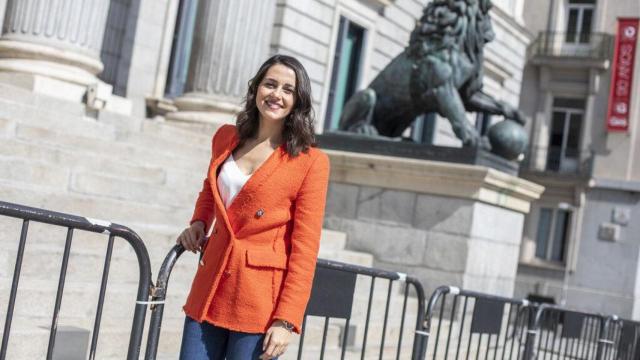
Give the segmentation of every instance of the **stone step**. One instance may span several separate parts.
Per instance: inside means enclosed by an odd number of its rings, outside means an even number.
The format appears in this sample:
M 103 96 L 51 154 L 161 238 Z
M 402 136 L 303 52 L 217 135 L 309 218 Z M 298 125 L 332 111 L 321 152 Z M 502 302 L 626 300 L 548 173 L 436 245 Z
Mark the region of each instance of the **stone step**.
M 148 182 L 146 178 L 132 178 L 84 171 L 80 170 L 73 173 L 67 168 L 46 162 L 34 160 L 25 161 L 25 159 L 12 157 L 7 157 L 0 155 L 0 180 L 19 182 L 41 186 L 45 186 L 60 191 L 67 191 L 135 202 L 166 205 L 166 206 L 193 204 L 200 189 L 194 180 L 187 180 L 191 186 L 179 187 L 174 186 L 169 187 L 157 183 L 161 180 L 162 173 L 158 174 L 151 172 L 156 178 L 150 177 Z M 140 175 L 144 175 L 144 168 L 135 166 Z M 176 178 L 171 182 L 178 182 Z
M 190 219 L 193 210 L 192 205 L 196 199 L 188 202 L 188 207 L 181 207 L 179 203 L 174 206 L 164 206 L 156 204 L 145 204 L 108 198 L 104 198 L 74 193 L 64 193 L 51 191 L 46 188 L 41 188 L 28 184 L 17 182 L 0 181 L 0 199 L 4 201 L 71 214 L 81 214 L 88 217 L 100 219 L 109 219 L 109 221 L 122 224 L 136 223 L 159 224 L 177 224 L 184 223 L 185 219 Z
M 112 140 L 116 139 L 116 131 L 114 127 L 106 124 L 97 122 L 96 120 L 79 114 L 75 115 L 64 112 L 54 111 L 46 108 L 30 106 L 10 101 L 0 97 L 0 118 L 12 120 L 20 124 L 35 126 L 40 128 L 63 132 L 67 134 L 79 135 L 96 139 L 107 140 Z
M 328 250 L 321 248 L 321 251 L 319 253 L 319 257 L 350 264 L 365 266 L 370 267 L 372 266 L 374 259 L 373 255 L 366 253 L 349 250 Z
M 40 111 L 53 112 L 67 116 L 84 116 L 87 112 L 85 104 L 65 100 L 45 95 L 32 92 L 32 91 L 5 83 L 0 83 L 0 92 L 2 95 L 2 100 L 40 109 Z
M 195 144 L 199 144 L 198 146 L 204 145 L 208 151 L 211 149 L 211 144 L 213 133 L 191 131 L 175 126 L 171 122 L 151 120 L 146 119 L 142 124 L 142 133 L 145 134 L 160 138 L 171 139 L 180 143 Z
M 78 149 L 90 154 L 107 155 L 117 159 L 126 159 L 132 163 L 150 166 L 158 166 L 166 168 L 201 169 L 205 173 L 210 159 L 208 154 L 197 156 L 187 155 L 175 150 L 163 148 L 161 143 L 155 148 L 139 147 L 125 142 L 103 141 L 97 141 L 97 139 L 79 135 L 67 134 L 60 132 L 28 125 L 18 124 L 16 128 L 16 138 L 25 141 L 41 143 L 63 149 L 78 151 Z
M 190 158 L 203 158 L 210 159 L 211 153 L 211 144 L 210 140 L 199 143 L 192 144 L 182 143 L 169 138 L 164 138 L 155 136 L 151 136 L 147 134 L 133 132 L 118 136 L 117 143 L 121 144 L 125 144 L 139 148 L 154 150 L 160 153 L 176 154 L 180 154 L 181 157 Z
M 70 176 L 70 170 L 44 162 L 35 160 L 31 161 L 26 161 L 23 159 L 0 155 L 0 180 L 17 182 L 21 182 L 25 184 L 32 184 L 40 186 L 46 186 L 59 191 L 65 191 L 69 188 Z
M 61 168 L 68 168 L 74 171 L 85 171 L 102 173 L 142 181 L 146 181 L 153 184 L 164 184 L 167 180 L 167 171 L 171 171 L 171 169 L 166 170 L 158 166 L 150 166 L 135 164 L 112 157 L 108 155 L 100 156 L 93 154 L 67 149 L 61 149 L 54 146 L 29 142 L 28 141 L 13 139 L 6 139 L 0 142 L 0 156 L 8 156 L 18 158 L 25 162 L 29 162 L 33 161 L 50 163 Z M 180 172 L 181 176 L 186 172 Z M 2 127 L 0 119 L 0 129 Z
M 346 233 L 338 231 L 327 229 L 323 229 L 321 234 L 320 249 L 320 253 L 328 253 L 333 251 L 337 251 L 344 250 L 346 245 Z
M 21 277 L 57 281 L 63 257 L 64 244 L 65 236 L 58 236 L 47 244 L 35 241 L 31 235 L 27 240 L 22 265 Z M 91 283 L 100 282 L 105 261 L 108 239 L 90 241 L 85 234 L 77 233 L 73 240 L 68 265 L 68 272 L 73 272 L 72 277 L 75 281 Z M 128 283 L 137 283 L 139 270 L 137 259 L 132 248 L 122 239 L 116 239 L 110 263 L 109 280 L 115 284 Z M 17 237 L 14 242 L 0 249 L 0 277 L 8 278 L 12 276 L 16 259 L 18 247 Z M 193 261 L 180 261 L 175 264 L 171 274 L 172 280 L 190 284 L 197 268 L 197 259 Z M 153 275 L 157 275 L 163 257 L 150 255 L 152 265 Z
M 14 323 L 11 330 L 7 359 L 18 360 L 44 359 L 46 356 L 50 330 L 50 320 L 40 319 L 28 319 L 29 325 Z M 127 321 L 116 327 L 101 326 L 96 349 L 96 359 L 125 359 L 130 338 L 131 322 Z M 163 337 L 158 350 L 167 352 L 179 347 L 182 331 L 180 327 L 173 331 L 163 330 Z M 79 326 L 75 323 L 62 321 L 58 325 L 59 330 L 71 326 L 89 331 L 89 338 L 86 345 L 88 355 L 93 325 Z M 146 326 L 141 348 L 141 359 L 145 351 L 146 345 Z M 1 329 L 0 327 L 0 336 L 2 336 Z
M 126 201 L 147 204 L 153 204 L 171 206 L 193 206 L 197 197 L 199 189 L 193 186 L 189 188 L 174 187 L 174 188 L 161 185 L 156 185 L 141 181 L 112 176 L 111 175 L 94 173 L 77 173 L 72 176 L 69 189 L 73 192 Z

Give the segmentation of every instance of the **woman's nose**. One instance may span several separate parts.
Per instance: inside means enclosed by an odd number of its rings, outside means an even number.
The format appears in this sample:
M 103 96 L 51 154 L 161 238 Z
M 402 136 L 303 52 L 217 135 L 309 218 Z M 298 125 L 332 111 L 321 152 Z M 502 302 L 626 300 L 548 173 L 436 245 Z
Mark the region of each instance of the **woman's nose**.
M 281 87 L 277 87 L 273 90 L 272 95 L 278 99 L 282 98 L 283 90 Z

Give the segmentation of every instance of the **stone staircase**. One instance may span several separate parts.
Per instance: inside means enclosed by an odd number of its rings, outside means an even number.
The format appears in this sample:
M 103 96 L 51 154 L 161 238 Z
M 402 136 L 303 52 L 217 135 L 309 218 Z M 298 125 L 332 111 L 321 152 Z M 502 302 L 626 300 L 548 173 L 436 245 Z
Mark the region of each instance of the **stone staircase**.
M 111 221 L 129 226 L 142 237 L 150 256 L 154 278 L 162 261 L 189 218 L 209 162 L 211 132 L 196 132 L 164 122 L 140 119 L 104 112 L 89 114 L 83 105 L 35 94 L 10 85 L 0 84 L 0 200 Z M 32 222 L 29 229 L 7 359 L 39 359 L 45 356 L 67 229 Z M 107 242 L 107 235 L 75 231 L 58 325 L 92 330 Z M 121 238 L 115 241 L 96 359 L 123 359 L 126 352 L 137 287 L 137 263 L 134 252 Z M 186 252 L 177 263 L 171 275 L 158 354 L 158 359 L 177 359 L 184 316 L 181 309 L 197 265 L 197 256 Z M 0 332 L 4 323 L 21 224 L 19 220 L 0 217 Z M 320 257 L 368 266 L 372 265 L 373 255 L 345 250 L 346 234 L 325 230 L 322 237 Z M 376 284 L 369 330 L 367 357 L 378 355 L 388 283 L 379 279 Z M 352 322 L 355 336 L 346 353 L 359 357 L 370 286 L 369 279 L 358 279 Z M 402 307 L 401 285 L 394 285 L 385 344 L 390 358 L 394 358 L 399 330 L 399 313 Z M 324 323 L 312 317 L 309 321 L 302 358 L 318 358 Z M 341 350 L 340 341 L 343 321 L 333 320 L 328 327 L 326 358 L 337 358 Z M 413 338 L 412 328 L 415 324 L 416 300 L 412 296 L 408 302 L 403 343 L 403 358 L 408 358 Z M 291 358 L 297 350 L 297 338 L 284 358 Z

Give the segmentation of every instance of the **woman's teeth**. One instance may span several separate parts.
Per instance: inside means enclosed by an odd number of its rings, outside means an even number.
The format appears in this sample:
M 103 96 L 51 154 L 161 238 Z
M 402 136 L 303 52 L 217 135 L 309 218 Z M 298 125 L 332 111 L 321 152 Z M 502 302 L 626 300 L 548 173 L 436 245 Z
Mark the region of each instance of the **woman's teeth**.
M 276 103 L 266 102 L 267 106 L 272 109 L 276 109 L 280 108 L 280 105 Z

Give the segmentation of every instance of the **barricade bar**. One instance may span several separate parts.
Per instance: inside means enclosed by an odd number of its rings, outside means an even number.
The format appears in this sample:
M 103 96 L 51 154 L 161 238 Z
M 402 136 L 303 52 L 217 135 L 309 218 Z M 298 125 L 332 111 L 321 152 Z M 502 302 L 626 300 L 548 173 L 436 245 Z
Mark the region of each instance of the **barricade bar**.
M 139 236 L 132 230 L 124 226 L 105 221 L 52 211 L 6 202 L 0 200 L 0 216 L 22 219 L 23 223 L 14 273 L 12 287 L 0 352 L 0 360 L 5 360 L 7 355 L 17 289 L 27 236 L 29 222 L 35 222 L 67 228 L 67 236 L 60 273 L 47 350 L 47 359 L 52 358 L 55 342 L 58 316 L 62 300 L 71 245 L 74 231 L 79 230 L 97 233 L 110 234 L 109 243 L 112 244 L 112 237 L 120 237 L 127 241 L 136 254 L 139 270 L 139 277 L 137 293 L 137 301 L 148 301 L 151 278 L 150 260 L 147 250 Z M 127 352 L 127 359 L 133 360 L 139 358 L 146 312 L 146 304 L 136 304 L 132 324 Z M 100 295 L 97 308 L 90 354 L 92 360 L 95 356 L 95 352 L 104 296 L 108 274 L 111 250 L 108 250 Z

